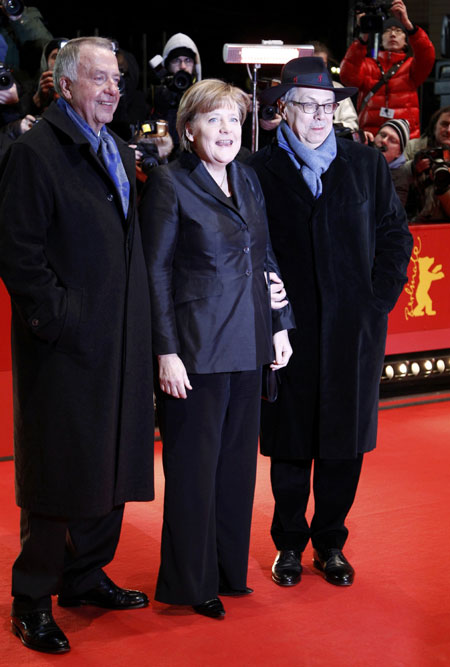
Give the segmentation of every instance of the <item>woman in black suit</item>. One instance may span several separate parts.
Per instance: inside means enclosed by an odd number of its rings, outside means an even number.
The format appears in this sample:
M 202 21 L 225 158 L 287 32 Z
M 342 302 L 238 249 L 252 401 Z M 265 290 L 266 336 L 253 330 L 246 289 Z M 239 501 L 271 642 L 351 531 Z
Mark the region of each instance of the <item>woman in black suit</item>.
M 151 172 L 142 197 L 141 222 L 152 298 L 153 348 L 159 363 L 159 390 L 157 394 L 157 412 L 163 440 L 163 459 L 166 483 L 160 568 L 155 599 L 166 603 L 192 605 L 196 612 L 215 618 L 223 618 L 225 611 L 218 595 L 243 595 L 251 593 L 246 581 L 260 411 L 261 367 L 269 362 L 274 370 L 286 365 L 292 352 L 286 330 L 293 327 L 293 320 L 269 240 L 264 202 L 259 183 L 252 169 L 234 160 L 241 143 L 241 129 L 248 107 L 248 98 L 241 90 L 217 80 L 206 80 L 196 83 L 182 97 L 176 123 L 183 151 L 178 160 Z M 272 301 L 267 284 L 267 274 L 275 285 Z

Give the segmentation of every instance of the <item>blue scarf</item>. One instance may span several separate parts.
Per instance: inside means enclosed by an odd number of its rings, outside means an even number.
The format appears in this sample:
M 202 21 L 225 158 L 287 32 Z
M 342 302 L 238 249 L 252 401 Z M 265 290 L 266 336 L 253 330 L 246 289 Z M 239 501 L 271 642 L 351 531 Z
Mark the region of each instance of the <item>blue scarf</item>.
M 115 186 L 120 197 L 125 217 L 127 216 L 129 204 L 130 186 L 117 146 L 112 136 L 111 136 L 104 125 L 97 136 L 94 131 L 82 117 L 60 96 L 57 101 L 57 105 L 62 111 L 66 113 L 89 142 L 97 155 L 100 147 L 103 162 Z
M 394 160 L 388 165 L 390 169 L 395 169 L 401 166 L 406 163 L 406 158 L 404 153 L 401 154 L 401 155 Z
M 277 137 L 278 145 L 288 153 L 292 161 L 301 174 L 306 184 L 315 198 L 319 198 L 322 193 L 322 186 L 321 175 L 326 172 L 336 155 L 337 151 L 336 140 L 334 131 L 332 129 L 322 144 L 315 149 L 308 148 L 305 144 L 300 141 L 285 121 L 283 120 L 277 128 Z

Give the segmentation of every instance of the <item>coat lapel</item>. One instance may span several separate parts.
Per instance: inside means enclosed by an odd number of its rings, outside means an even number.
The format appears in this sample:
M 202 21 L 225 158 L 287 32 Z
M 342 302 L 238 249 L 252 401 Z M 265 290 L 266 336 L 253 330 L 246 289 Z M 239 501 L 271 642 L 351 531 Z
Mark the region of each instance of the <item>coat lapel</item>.
M 52 124 L 69 136 L 75 145 L 82 146 L 86 153 L 87 159 L 94 163 L 95 167 L 101 170 L 116 192 L 116 187 L 107 170 L 95 152 L 87 139 L 78 129 L 68 116 L 57 107 L 53 102 L 43 116 Z M 134 210 L 135 194 L 135 167 L 134 154 L 119 137 L 110 131 L 115 141 L 125 169 L 130 185 L 130 199 L 127 220 L 129 220 L 131 214 Z M 120 212 L 124 215 L 122 206 L 119 205 Z
M 267 169 L 272 172 L 273 176 L 293 191 L 297 197 L 299 196 L 306 201 L 309 206 L 313 205 L 315 201 L 313 196 L 299 172 L 289 157 L 285 150 L 281 149 L 275 142 L 272 146 L 270 158 L 267 162 Z
M 196 185 L 220 202 L 240 217 L 245 224 L 247 224 L 243 210 L 243 204 L 245 201 L 245 192 L 248 187 L 245 177 L 242 173 L 237 162 L 233 161 L 228 168 L 228 175 L 233 195 L 231 199 L 226 196 L 221 189 L 215 182 L 197 156 L 189 153 L 183 153 L 180 159 L 183 165 L 192 169 L 190 176 Z

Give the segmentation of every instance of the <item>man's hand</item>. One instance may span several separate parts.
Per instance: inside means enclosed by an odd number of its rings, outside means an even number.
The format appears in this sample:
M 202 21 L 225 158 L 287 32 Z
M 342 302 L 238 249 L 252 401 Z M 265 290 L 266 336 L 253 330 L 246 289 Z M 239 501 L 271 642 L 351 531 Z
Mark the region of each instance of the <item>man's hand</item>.
M 18 91 L 15 82 L 11 87 L 5 90 L 0 90 L 0 104 L 6 105 L 11 104 L 16 104 L 19 100 Z
M 26 115 L 25 117 L 21 119 L 19 127 L 20 127 L 20 134 L 23 134 L 29 130 L 33 126 L 36 121 L 35 117 L 31 115 Z
M 159 369 L 159 380 L 162 391 L 176 398 L 187 398 L 187 394 L 186 389 L 192 389 L 185 367 L 178 354 L 174 354 L 158 355 Z
M 262 129 L 268 131 L 276 130 L 281 121 L 281 117 L 282 116 L 277 113 L 276 113 L 273 119 L 267 120 L 260 118 L 259 123 Z
M 277 310 L 282 308 L 287 305 L 288 301 L 286 298 L 286 291 L 284 288 L 284 284 L 280 277 L 274 272 L 269 272 L 269 276 L 270 284 L 269 286 L 271 299 L 271 309 Z
M 54 88 L 53 75 L 52 71 L 49 70 L 42 73 L 40 77 L 38 88 L 37 92 L 33 96 L 33 101 L 35 105 L 39 108 L 45 105 L 50 94 L 53 93 Z
M 413 30 L 414 26 L 409 19 L 407 11 L 405 4 L 402 0 L 394 0 L 390 8 L 390 13 L 404 25 L 407 30 Z

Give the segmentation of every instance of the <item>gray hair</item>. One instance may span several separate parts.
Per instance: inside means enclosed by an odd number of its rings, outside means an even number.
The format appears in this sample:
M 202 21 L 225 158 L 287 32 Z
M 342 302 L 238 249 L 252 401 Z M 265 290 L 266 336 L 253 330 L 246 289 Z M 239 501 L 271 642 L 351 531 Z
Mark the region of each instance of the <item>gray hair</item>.
M 114 52 L 114 47 L 112 41 L 106 38 L 91 36 L 93 37 L 82 37 L 70 40 L 58 53 L 56 59 L 53 74 L 54 86 L 57 93 L 62 96 L 62 91 L 60 85 L 60 79 L 65 76 L 72 81 L 76 81 L 77 77 L 81 46 L 88 45 L 108 50 Z
M 285 103 L 293 99 L 294 97 L 295 92 L 298 86 L 294 86 L 291 88 L 282 96 L 279 99 L 280 102 L 285 102 Z

